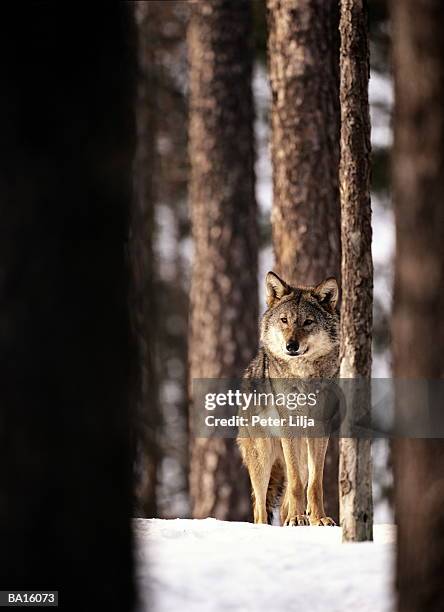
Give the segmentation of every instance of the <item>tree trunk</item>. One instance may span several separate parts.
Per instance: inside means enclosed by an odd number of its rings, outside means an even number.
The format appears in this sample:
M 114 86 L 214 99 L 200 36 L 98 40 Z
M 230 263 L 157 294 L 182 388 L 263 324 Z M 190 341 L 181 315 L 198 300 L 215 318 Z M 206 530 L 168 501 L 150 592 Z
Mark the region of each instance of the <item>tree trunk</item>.
M 442 34 L 444 25 L 444 4 L 438 0 L 392 2 L 396 114 L 395 119 L 394 183 L 396 230 L 395 284 L 393 330 L 394 368 L 396 379 L 442 379 L 444 375 L 444 328 L 442 322 L 444 307 L 444 244 L 442 231 L 444 226 L 444 39 Z M 442 568 L 444 564 L 444 520 L 442 510 L 444 503 L 442 468 L 444 460 L 444 441 L 431 439 L 396 440 L 395 455 L 395 483 L 396 513 L 398 525 L 397 573 L 398 609 L 405 612 L 442 610 Z M 397 397 L 397 411 L 400 415 L 407 414 L 412 418 L 428 410 L 428 406 L 415 401 L 414 393 Z
M 134 414 L 133 435 L 135 454 L 135 510 L 137 516 L 157 517 L 156 493 L 160 455 L 158 444 L 160 424 L 160 413 L 158 401 L 158 381 L 154 352 L 157 341 L 156 310 L 155 298 L 156 294 L 153 247 L 155 189 L 154 191 L 156 130 L 155 121 L 156 106 L 155 102 L 156 88 L 153 36 L 155 29 L 152 12 L 148 2 L 134 2 L 138 39 L 138 79 L 136 111 L 137 143 L 134 164 L 134 192 L 130 222 L 130 257 L 132 277 L 131 290 L 131 321 L 137 346 L 133 367 L 133 390 Z
M 340 378 L 356 379 L 356 384 L 347 388 L 347 399 L 349 412 L 356 421 L 370 415 L 370 397 L 373 285 L 373 267 L 371 250 L 370 155 L 371 150 L 368 96 L 369 60 L 366 0 L 342 0 L 340 22 L 341 47 L 340 54 L 341 149 L 340 172 L 342 262 L 342 292 L 340 366 Z M 363 438 L 340 438 L 340 517 L 344 541 L 363 541 L 372 539 L 373 512 L 371 470 L 371 441 Z
M 240 378 L 244 369 L 255 353 L 257 346 L 258 291 L 257 284 L 257 254 L 258 246 L 254 176 L 253 110 L 251 83 L 250 6 L 247 0 L 206 0 L 194 4 L 189 30 L 190 94 L 190 138 L 192 230 L 195 248 L 192 275 L 191 299 L 190 358 L 190 379 L 227 377 Z M 241 467 L 240 457 L 233 439 L 192 439 L 190 488 L 194 518 L 210 516 L 227 520 L 245 520 L 251 514 L 247 473 Z
M 151 0 L 134 2 L 139 32 L 139 103 L 137 109 L 139 132 L 135 169 L 136 189 L 132 222 L 133 292 L 132 298 L 133 324 L 139 343 L 139 356 L 135 371 L 136 403 L 137 407 L 135 429 L 137 446 L 136 469 L 136 511 L 139 516 L 156 516 L 160 518 L 174 518 L 188 515 L 188 407 L 187 338 L 189 289 L 188 254 L 183 243 L 189 240 L 189 218 L 187 201 L 188 175 L 188 131 L 186 29 L 190 7 L 188 2 Z
M 126 3 L 83 7 L 53 3 L 30 3 L 27 7 L 8 5 L 1 21 L 2 93 L 0 101 L 1 142 L 0 195 L 0 259 L 1 263 L 0 312 L 1 407 L 0 446 L 2 454 L 0 484 L 0 584 L 7 589 L 58 589 L 63 610 L 132 610 L 134 601 L 132 574 L 128 388 L 129 338 L 128 311 L 128 271 L 125 259 L 128 207 L 131 195 L 131 167 L 134 139 L 134 26 L 130 9 Z
M 339 59 L 337 2 L 330 0 L 267 0 L 269 33 L 268 48 L 272 104 L 271 108 L 273 183 L 272 231 L 276 272 L 293 285 L 316 284 L 329 276 L 335 276 L 340 282 L 340 214 L 338 180 L 339 150 L 339 92 L 338 69 Z M 327 514 L 338 521 L 338 443 L 332 439 L 329 444 L 324 477 L 325 505 Z

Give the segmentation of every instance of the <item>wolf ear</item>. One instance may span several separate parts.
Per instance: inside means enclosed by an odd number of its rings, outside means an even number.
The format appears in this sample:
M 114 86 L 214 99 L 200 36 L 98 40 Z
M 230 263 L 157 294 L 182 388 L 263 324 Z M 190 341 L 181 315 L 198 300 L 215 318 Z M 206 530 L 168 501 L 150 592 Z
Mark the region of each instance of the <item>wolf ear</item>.
M 277 301 L 281 299 L 284 295 L 288 295 L 291 291 L 291 288 L 281 279 L 273 272 L 269 271 L 266 276 L 266 287 L 267 299 L 266 297 L 267 305 L 270 307 Z
M 334 311 L 338 301 L 339 290 L 337 280 L 333 277 L 329 277 L 314 288 L 314 292 L 316 295 L 320 303 L 332 311 Z

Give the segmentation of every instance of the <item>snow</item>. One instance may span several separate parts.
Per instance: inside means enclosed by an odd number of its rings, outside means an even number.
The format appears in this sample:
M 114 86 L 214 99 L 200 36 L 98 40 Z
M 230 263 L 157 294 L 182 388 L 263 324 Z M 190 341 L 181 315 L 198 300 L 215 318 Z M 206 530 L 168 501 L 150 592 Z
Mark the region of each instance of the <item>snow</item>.
M 238 612 L 287 611 L 333 612 L 347 610 L 358 610 L 362 612 L 380 612 L 392 610 L 394 606 L 393 583 L 393 559 L 396 528 L 392 525 L 375 525 L 375 541 L 371 543 L 342 543 L 340 527 L 283 527 L 219 521 L 214 519 L 188 520 L 134 519 L 137 556 L 137 580 L 141 598 L 140 612 L 148 609 L 152 612 L 211 612 L 234 611 Z

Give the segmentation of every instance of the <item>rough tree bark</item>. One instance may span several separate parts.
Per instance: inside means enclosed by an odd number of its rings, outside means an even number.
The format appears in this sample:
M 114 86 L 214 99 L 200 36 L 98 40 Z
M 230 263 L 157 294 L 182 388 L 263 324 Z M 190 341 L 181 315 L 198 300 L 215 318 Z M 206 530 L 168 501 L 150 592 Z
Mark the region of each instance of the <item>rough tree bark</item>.
M 393 328 L 394 370 L 396 379 L 442 379 L 444 375 L 444 327 L 442 321 L 444 306 L 444 243 L 443 238 L 444 216 L 444 36 L 444 4 L 439 0 L 405 0 L 392 3 L 394 68 L 395 78 L 395 110 L 394 189 L 396 228 L 395 286 Z M 444 488 L 442 474 L 444 459 L 444 441 L 435 439 L 396 440 L 395 455 L 395 476 L 396 512 L 398 527 L 397 572 L 398 609 L 405 612 L 442 610 L 442 569 L 444 565 Z M 397 397 L 397 410 L 400 415 L 407 414 L 412 418 L 428 410 L 428 406 L 417 402 L 414 393 Z
M 257 229 L 254 175 L 253 109 L 251 83 L 250 8 L 248 0 L 206 0 L 194 4 L 189 29 L 190 95 L 190 154 L 191 170 L 190 193 L 194 247 L 191 294 L 190 359 L 190 380 L 201 378 L 239 377 L 257 349 L 258 290 L 257 285 Z M 233 439 L 192 439 L 190 487 L 193 517 L 213 517 L 230 520 L 244 520 L 251 516 L 248 479 L 245 470 L 241 470 L 240 457 Z M 201 410 L 201 405 L 190 409 Z
M 27 7 L 8 5 L 0 25 L 3 92 L 0 101 L 1 146 L 0 189 L 0 370 L 1 374 L 0 435 L 0 584 L 7 589 L 58 589 L 63 610 L 102 609 L 124 612 L 133 609 L 131 534 L 131 475 L 129 449 L 129 373 L 128 274 L 125 249 L 127 239 L 134 133 L 135 31 L 130 6 L 126 3 L 82 7 L 53 3 L 30 3 Z
M 338 180 L 339 150 L 339 43 L 338 28 L 339 18 L 337 2 L 330 0 L 267 0 L 269 37 L 268 44 L 269 67 L 272 96 L 271 120 L 272 132 L 271 150 L 273 169 L 272 233 L 276 272 L 292 284 L 316 284 L 328 276 L 334 276 L 340 284 L 340 214 Z M 338 441 L 332 438 L 328 448 L 324 478 L 325 505 L 327 514 L 338 521 Z
M 131 270 L 131 291 L 130 295 L 131 321 L 137 348 L 133 366 L 133 397 L 134 409 L 133 440 L 135 455 L 135 515 L 150 517 L 157 516 L 156 493 L 160 452 L 158 445 L 160 422 L 160 411 L 158 401 L 158 381 L 155 357 L 157 335 L 155 298 L 156 294 L 153 247 L 155 188 L 154 190 L 156 128 L 155 124 L 156 106 L 156 86 L 153 41 L 155 30 L 154 16 L 148 2 L 133 2 L 137 27 L 138 41 L 138 73 L 136 115 L 137 143 L 134 164 L 134 195 L 131 209 L 129 243 Z
M 340 54 L 341 149 L 340 172 L 342 263 L 342 293 L 340 364 L 340 378 L 356 379 L 356 384 L 347 388 L 348 409 L 356 420 L 370 414 L 370 396 L 373 284 L 373 268 L 371 248 L 370 155 L 370 124 L 368 99 L 369 61 L 366 0 L 341 0 L 340 30 L 341 41 Z M 373 518 L 371 467 L 371 440 L 362 438 L 340 438 L 340 518 L 344 540 L 358 541 L 371 540 Z

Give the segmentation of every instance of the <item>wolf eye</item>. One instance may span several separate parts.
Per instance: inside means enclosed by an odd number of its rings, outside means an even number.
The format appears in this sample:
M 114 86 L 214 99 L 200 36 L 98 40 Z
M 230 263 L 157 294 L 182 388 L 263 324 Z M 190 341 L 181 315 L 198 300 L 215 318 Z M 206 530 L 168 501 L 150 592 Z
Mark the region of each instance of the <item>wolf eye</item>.
M 307 319 L 305 320 L 303 325 L 305 326 L 309 326 L 310 325 L 314 322 L 312 319 Z
M 288 322 L 287 318 L 285 317 L 281 317 L 281 322 L 285 324 Z

